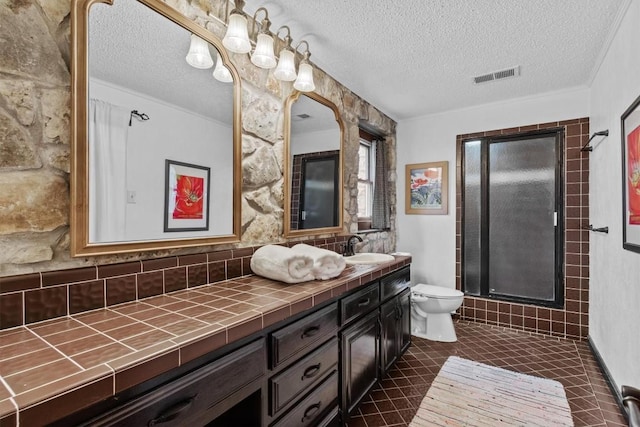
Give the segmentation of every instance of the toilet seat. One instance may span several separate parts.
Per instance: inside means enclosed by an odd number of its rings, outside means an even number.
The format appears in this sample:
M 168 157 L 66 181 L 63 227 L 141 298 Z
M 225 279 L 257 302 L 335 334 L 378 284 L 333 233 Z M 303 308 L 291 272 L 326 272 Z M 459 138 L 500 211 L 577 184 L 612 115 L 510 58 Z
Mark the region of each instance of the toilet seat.
M 417 284 L 411 288 L 412 296 L 419 297 L 428 298 L 445 299 L 458 298 L 464 295 L 462 292 L 458 290 L 450 288 L 447 288 L 440 286 L 424 284 Z

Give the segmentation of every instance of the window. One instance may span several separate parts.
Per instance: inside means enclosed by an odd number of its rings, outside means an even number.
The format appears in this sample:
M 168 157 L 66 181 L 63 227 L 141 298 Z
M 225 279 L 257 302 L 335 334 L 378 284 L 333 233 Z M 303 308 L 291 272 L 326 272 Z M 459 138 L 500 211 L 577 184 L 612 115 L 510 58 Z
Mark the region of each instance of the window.
M 550 306 L 560 306 L 563 302 L 563 285 L 562 280 L 563 252 L 562 141 L 562 133 L 559 129 L 511 136 L 492 137 L 462 141 L 462 277 L 464 291 L 471 295 Z
M 359 229 L 371 229 L 371 221 L 373 201 L 373 194 L 375 175 L 375 156 L 374 136 L 365 132 L 360 129 L 360 143 L 358 155 L 359 157 L 358 182 L 358 217 Z

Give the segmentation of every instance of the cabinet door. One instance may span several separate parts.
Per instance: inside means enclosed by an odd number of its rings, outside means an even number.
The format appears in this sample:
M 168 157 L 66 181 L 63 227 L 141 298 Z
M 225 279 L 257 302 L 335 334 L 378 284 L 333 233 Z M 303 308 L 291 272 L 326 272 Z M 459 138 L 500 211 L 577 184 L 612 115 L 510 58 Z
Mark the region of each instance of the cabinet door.
M 409 347 L 411 343 L 411 314 L 410 295 L 411 297 L 410 289 L 407 289 L 398 296 L 398 302 L 400 314 L 400 321 L 398 322 L 399 330 L 399 355 L 403 354 Z
M 400 331 L 399 324 L 399 315 L 400 311 L 397 297 L 389 301 L 381 306 L 381 370 L 384 375 L 395 362 L 397 358 L 399 350 Z
M 361 401 L 375 385 L 379 379 L 379 318 L 378 309 L 371 313 L 344 330 L 341 334 L 341 346 L 342 350 L 341 361 L 341 402 L 343 413 L 347 418 Z

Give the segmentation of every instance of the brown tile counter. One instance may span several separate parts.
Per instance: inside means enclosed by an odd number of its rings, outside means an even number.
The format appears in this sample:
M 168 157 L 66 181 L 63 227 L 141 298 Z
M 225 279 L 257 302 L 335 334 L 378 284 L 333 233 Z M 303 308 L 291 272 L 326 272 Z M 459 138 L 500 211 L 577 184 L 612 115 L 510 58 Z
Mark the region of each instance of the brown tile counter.
M 384 264 L 348 266 L 338 278 L 326 281 L 315 281 L 289 285 L 252 275 L 161 295 L 74 315 L 0 331 L 0 426 L 26 425 L 31 426 L 41 425 L 63 417 L 180 366 L 210 352 L 345 293 L 411 263 L 411 257 L 398 256 L 395 260 Z

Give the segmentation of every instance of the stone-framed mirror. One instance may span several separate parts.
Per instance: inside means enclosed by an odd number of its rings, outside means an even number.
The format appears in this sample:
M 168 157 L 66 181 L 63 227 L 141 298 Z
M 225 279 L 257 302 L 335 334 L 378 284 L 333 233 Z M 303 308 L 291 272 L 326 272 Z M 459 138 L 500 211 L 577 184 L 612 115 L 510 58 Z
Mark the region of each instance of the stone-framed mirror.
M 71 188 L 71 256 L 82 256 L 155 250 L 236 242 L 240 240 L 241 179 L 240 79 L 221 42 L 214 34 L 183 15 L 160 0 L 74 0 L 72 6 L 72 152 L 70 184 Z M 195 35 L 201 49 L 208 50 L 211 65 L 191 66 L 185 59 Z M 215 74 L 214 70 L 226 72 L 226 79 Z
M 285 105 L 284 127 L 285 149 L 285 198 L 284 227 L 285 237 L 289 237 L 343 232 L 343 147 L 344 127 L 337 106 L 327 99 L 315 93 L 302 93 L 296 91 L 287 98 Z

